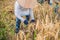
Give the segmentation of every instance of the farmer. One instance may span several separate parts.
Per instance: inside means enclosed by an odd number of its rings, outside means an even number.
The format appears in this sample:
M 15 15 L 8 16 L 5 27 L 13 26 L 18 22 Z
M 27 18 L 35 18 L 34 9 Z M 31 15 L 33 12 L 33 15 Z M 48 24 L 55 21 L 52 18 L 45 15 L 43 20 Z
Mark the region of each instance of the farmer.
M 52 5 L 53 1 L 54 0 L 48 0 L 48 4 L 51 5 Z
M 58 13 L 59 5 L 58 7 L 60 0 L 55 0 L 56 5 L 54 9 L 55 13 Z
M 15 32 L 18 33 L 19 31 L 20 25 L 22 21 L 25 25 L 28 25 L 28 22 L 31 17 L 31 22 L 35 22 L 34 16 L 33 13 L 33 8 L 37 3 L 37 1 L 35 0 L 18 0 L 15 2 L 15 6 L 13 7 L 15 7 L 14 12 L 15 10 L 16 22 L 16 27 Z M 26 16 L 26 18 L 23 18 L 23 16 Z
M 59 9 L 58 3 L 56 3 L 56 5 L 54 9 L 55 13 L 58 13 L 58 9 Z

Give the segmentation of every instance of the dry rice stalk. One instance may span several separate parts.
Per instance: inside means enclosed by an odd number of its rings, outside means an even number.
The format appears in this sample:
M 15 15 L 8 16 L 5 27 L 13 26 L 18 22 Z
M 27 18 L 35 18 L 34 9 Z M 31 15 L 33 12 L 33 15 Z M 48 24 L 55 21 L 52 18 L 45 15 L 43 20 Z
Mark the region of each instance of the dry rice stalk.
M 26 36 L 24 32 L 22 31 L 19 32 L 19 38 L 18 36 L 19 40 L 26 40 Z
M 37 30 L 37 33 L 36 34 L 37 36 L 36 36 L 36 40 L 46 40 L 46 38 L 48 38 L 48 40 L 51 40 L 51 38 L 54 38 L 54 40 L 58 40 L 59 27 L 60 28 L 60 22 L 58 21 L 59 16 L 58 15 L 53 14 L 53 7 L 50 6 L 45 2 L 43 5 L 38 4 L 34 9 L 35 17 L 36 18 L 36 22 L 35 23 L 29 23 L 28 27 L 27 27 L 28 32 L 25 34 L 25 32 L 24 31 L 22 31 L 19 33 L 19 36 L 20 36 L 20 40 L 33 40 L 33 36 L 34 34 L 33 33 L 35 30 Z M 26 30 L 25 30 L 26 31 Z M 52 40 L 53 40 L 53 39 Z

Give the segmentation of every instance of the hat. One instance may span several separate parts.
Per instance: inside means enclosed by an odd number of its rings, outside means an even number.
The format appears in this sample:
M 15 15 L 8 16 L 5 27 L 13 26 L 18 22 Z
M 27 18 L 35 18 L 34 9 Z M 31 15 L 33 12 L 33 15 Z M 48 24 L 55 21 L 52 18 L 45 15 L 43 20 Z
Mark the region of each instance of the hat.
M 34 6 L 38 4 L 37 1 L 38 0 L 17 0 L 17 1 L 22 7 L 27 8 L 34 8 Z

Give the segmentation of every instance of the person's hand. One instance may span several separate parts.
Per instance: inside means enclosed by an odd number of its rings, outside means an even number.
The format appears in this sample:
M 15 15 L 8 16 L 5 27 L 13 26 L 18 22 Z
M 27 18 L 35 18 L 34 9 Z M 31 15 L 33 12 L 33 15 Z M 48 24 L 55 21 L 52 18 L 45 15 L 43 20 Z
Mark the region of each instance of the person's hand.
M 24 23 L 26 25 L 28 25 L 28 20 L 25 20 Z
M 31 20 L 30 23 L 36 22 L 35 21 L 35 20 Z

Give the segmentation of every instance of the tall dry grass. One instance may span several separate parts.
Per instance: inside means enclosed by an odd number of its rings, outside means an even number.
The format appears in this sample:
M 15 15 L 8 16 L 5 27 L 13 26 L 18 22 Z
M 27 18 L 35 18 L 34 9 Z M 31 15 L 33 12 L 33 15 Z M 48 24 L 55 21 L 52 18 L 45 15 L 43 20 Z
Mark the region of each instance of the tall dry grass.
M 19 40 L 20 37 L 20 40 L 59 40 L 59 36 L 60 28 L 60 18 L 59 20 L 60 17 L 58 13 L 56 15 L 54 12 L 54 6 L 52 6 L 48 5 L 46 2 L 42 5 L 39 4 L 33 9 L 34 11 L 36 22 L 34 23 L 29 23 L 29 24 L 25 29 L 24 27 L 25 31 L 24 30 L 20 30 L 19 34 L 18 32 L 19 38 L 16 38 Z M 55 4 L 54 3 L 54 5 L 55 5 Z M 59 11 L 58 10 L 58 12 L 59 12 Z
M 2 2 L 3 5 L 2 5 L 2 10 L 1 11 L 2 11 L 2 13 L 0 13 L 1 16 L 0 18 L 4 23 L 6 25 L 6 29 L 7 29 L 7 34 L 4 33 L 5 35 L 8 35 L 6 36 L 7 37 L 7 40 L 60 40 L 59 38 L 60 38 L 60 16 L 59 15 L 60 15 L 60 9 L 58 11 L 57 15 L 56 13 L 54 13 L 54 8 L 56 4 L 54 2 L 52 6 L 48 5 L 46 1 L 44 4 L 41 5 L 41 4 L 39 4 L 37 6 L 35 6 L 35 8 L 33 10 L 34 11 L 35 20 L 37 21 L 35 23 L 29 23 L 28 26 L 25 25 L 23 23 L 21 23 L 22 24 L 20 29 L 21 29 L 20 32 L 18 33 L 18 35 L 13 35 L 13 33 L 14 31 L 12 31 L 12 30 L 14 30 L 15 27 L 15 15 L 13 14 L 13 6 L 12 6 L 14 4 L 14 0 L 13 1 L 12 0 L 3 0 L 4 2 Z M 4 2 L 6 2 L 4 3 Z M 8 2 L 10 2 L 8 3 Z M 60 6 L 60 4 L 59 5 Z M 1 22 L 0 22 L 1 23 Z M 2 24 L 3 25 L 3 24 Z M 4 30 L 5 31 L 5 30 Z M 10 31 L 11 30 L 11 31 Z M 12 32 L 11 31 L 12 31 Z M 11 32 L 11 33 L 10 33 Z

